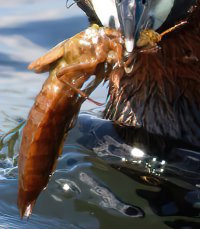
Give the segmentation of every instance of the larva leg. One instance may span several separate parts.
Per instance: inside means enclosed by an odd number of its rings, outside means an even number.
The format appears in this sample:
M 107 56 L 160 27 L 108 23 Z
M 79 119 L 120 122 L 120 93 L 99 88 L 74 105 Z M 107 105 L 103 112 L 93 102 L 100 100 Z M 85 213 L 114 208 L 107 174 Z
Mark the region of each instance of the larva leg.
M 93 63 L 84 63 L 71 65 L 61 69 L 62 70 L 58 71 L 57 75 L 56 75 L 59 80 L 67 85 L 75 91 L 84 98 L 99 106 L 102 106 L 103 104 L 96 101 L 92 99 L 85 93 L 81 90 L 77 88 L 71 83 L 67 80 L 69 76 L 74 75 L 83 75 L 84 78 L 84 74 L 85 75 L 87 79 L 89 74 L 85 73 L 88 72 L 94 72 L 93 67 L 95 70 L 97 63 L 91 62 Z
M 85 74 L 93 74 L 98 63 L 97 61 L 90 61 L 92 62 L 85 63 L 75 64 L 67 66 L 59 70 L 58 71 L 56 75 L 57 75 L 57 78 L 60 78 L 64 76 L 67 77 L 67 76 L 81 73 L 81 72 Z
M 75 87 L 70 83 L 66 81 L 64 81 L 60 78 L 59 80 L 67 85 L 80 95 L 84 98 L 88 100 L 98 106 L 102 106 L 105 104 L 96 101 L 91 98 L 85 93 L 81 90 Z

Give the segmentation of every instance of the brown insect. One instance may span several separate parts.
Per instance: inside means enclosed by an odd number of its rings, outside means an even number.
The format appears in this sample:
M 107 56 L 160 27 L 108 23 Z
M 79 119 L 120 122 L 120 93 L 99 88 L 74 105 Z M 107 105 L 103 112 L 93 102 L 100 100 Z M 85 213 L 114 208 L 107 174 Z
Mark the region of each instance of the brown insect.
M 69 129 L 73 127 L 73 124 L 83 102 L 88 96 L 107 75 L 122 64 L 123 42 L 120 33 L 114 30 L 93 25 L 84 31 L 67 40 L 64 41 L 40 58 L 29 65 L 29 69 L 39 73 L 46 71 L 50 73 L 34 103 L 23 131 L 18 163 L 19 167 L 19 180 L 18 205 L 21 217 L 30 215 L 33 207 L 39 194 L 46 186 L 50 176 L 54 170 L 58 156 L 61 154 L 63 140 Z M 83 91 L 81 89 L 84 83 L 88 80 L 91 75 L 96 75 L 95 81 Z

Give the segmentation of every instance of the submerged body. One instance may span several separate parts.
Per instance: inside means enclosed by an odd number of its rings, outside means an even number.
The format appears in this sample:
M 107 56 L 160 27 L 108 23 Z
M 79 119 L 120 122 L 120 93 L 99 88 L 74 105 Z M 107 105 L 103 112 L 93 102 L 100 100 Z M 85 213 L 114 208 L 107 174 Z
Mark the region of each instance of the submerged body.
M 31 110 L 26 124 L 23 131 L 22 140 L 19 157 L 19 182 L 18 205 L 21 217 L 30 215 L 36 200 L 39 194 L 46 186 L 56 163 L 56 160 L 61 153 L 63 140 L 68 131 L 72 127 L 81 105 L 85 98 L 81 97 L 77 92 L 83 85 L 91 75 L 95 74 L 98 69 L 94 82 L 85 89 L 86 94 L 91 93 L 95 88 L 105 77 L 104 66 L 104 62 L 108 62 L 111 64 L 113 60 L 116 67 L 119 63 L 120 65 L 122 50 L 120 34 L 108 29 L 103 29 L 93 26 L 70 39 L 63 42 L 47 54 L 31 64 L 28 69 L 33 69 L 37 72 L 42 72 L 50 69 L 50 74 L 37 98 Z M 112 52 L 112 57 L 108 54 Z

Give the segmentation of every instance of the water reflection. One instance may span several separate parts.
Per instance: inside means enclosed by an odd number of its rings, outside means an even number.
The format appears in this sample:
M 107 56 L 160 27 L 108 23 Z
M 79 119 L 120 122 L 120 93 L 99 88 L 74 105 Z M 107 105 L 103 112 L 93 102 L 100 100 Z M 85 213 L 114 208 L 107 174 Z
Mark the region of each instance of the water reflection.
M 83 115 L 80 120 L 80 129 L 84 133 L 82 137 L 77 140 L 80 144 L 83 144 L 89 148 L 93 148 L 95 153 L 100 157 L 107 161 L 112 167 L 122 172 L 141 183 L 152 186 L 156 186 L 160 188 L 155 192 L 147 190 L 137 190 L 138 195 L 148 200 L 149 204 L 155 213 L 161 216 L 172 215 L 198 216 L 200 211 L 200 191 L 199 187 L 200 181 L 200 149 L 185 145 L 186 148 L 179 148 L 181 144 L 184 147 L 184 143 L 171 139 L 165 138 L 147 133 L 142 128 L 141 130 L 128 127 L 119 126 L 100 119 L 94 119 L 94 117 Z M 86 133 L 85 131 L 86 125 L 90 126 L 90 131 Z M 165 155 L 166 147 L 169 150 Z
M 113 209 L 123 214 L 128 215 L 134 217 L 141 217 L 145 214 L 139 208 L 125 204 L 121 201 L 116 198 L 113 193 L 106 188 L 96 182 L 92 177 L 87 174 L 83 172 L 82 171 L 79 175 L 80 180 L 90 187 L 90 192 L 95 196 L 93 197 L 97 202 L 97 204 L 106 209 Z
M 159 154 L 155 155 L 155 147 L 153 153 L 145 148 L 145 139 L 142 147 L 142 141 L 138 144 L 139 135 L 131 145 L 124 142 L 124 135 L 120 136 L 120 127 L 109 121 L 102 120 L 90 115 L 84 114 L 79 116 L 78 122 L 75 127 L 70 133 L 67 141 L 64 146 L 63 155 L 59 160 L 56 172 L 54 173 L 46 190 L 42 192 L 37 202 L 31 222 L 42 226 L 46 219 L 54 217 L 57 224 L 63 220 L 76 228 L 101 228 L 100 224 L 107 225 L 107 216 L 115 219 L 114 226 L 116 222 L 123 222 L 127 225 L 145 225 L 147 221 L 153 227 L 154 223 L 161 226 L 166 225 L 196 225 L 200 211 L 199 166 L 200 159 L 198 152 L 186 149 L 173 148 L 177 151 L 176 157 L 172 159 L 171 154 L 162 159 Z M 23 228 L 24 222 L 21 224 L 17 221 L 18 217 L 18 211 L 15 204 L 17 191 L 16 175 L 17 171 L 13 163 L 8 166 L 2 166 L 1 181 L 5 180 L 0 186 L 2 193 L 0 201 L 6 207 L 1 211 L 5 219 L 14 210 L 11 222 L 18 222 Z M 8 147 L 10 141 L 13 141 L 12 146 L 16 146 L 20 142 L 18 138 L 13 137 L 17 132 L 16 130 L 3 138 L 3 146 Z M 10 157 L 10 162 L 17 154 L 7 154 L 1 162 L 7 163 Z M 131 137 L 132 131 L 127 131 L 128 136 Z M 10 192 L 5 191 L 9 187 Z M 80 223 L 76 223 L 77 217 Z M 193 179 L 188 179 L 193 175 Z M 15 174 L 15 177 L 9 174 Z

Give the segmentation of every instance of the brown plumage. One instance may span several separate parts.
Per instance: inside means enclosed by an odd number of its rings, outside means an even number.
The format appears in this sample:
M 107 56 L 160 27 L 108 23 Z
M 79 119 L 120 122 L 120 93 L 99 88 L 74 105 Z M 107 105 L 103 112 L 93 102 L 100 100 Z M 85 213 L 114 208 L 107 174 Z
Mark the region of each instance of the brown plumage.
M 110 98 L 104 113 L 104 117 L 127 125 L 139 127 L 143 126 L 148 132 L 172 137 L 178 139 L 200 146 L 200 56 L 200 23 L 199 19 L 200 11 L 200 1 L 198 0 L 196 5 L 188 15 L 188 23 L 182 27 L 166 35 L 158 45 L 162 48 L 156 52 L 142 53 L 137 53 L 132 63 L 133 69 L 130 74 L 126 74 L 125 71 L 121 74 L 116 74 L 110 79 L 109 98 Z

